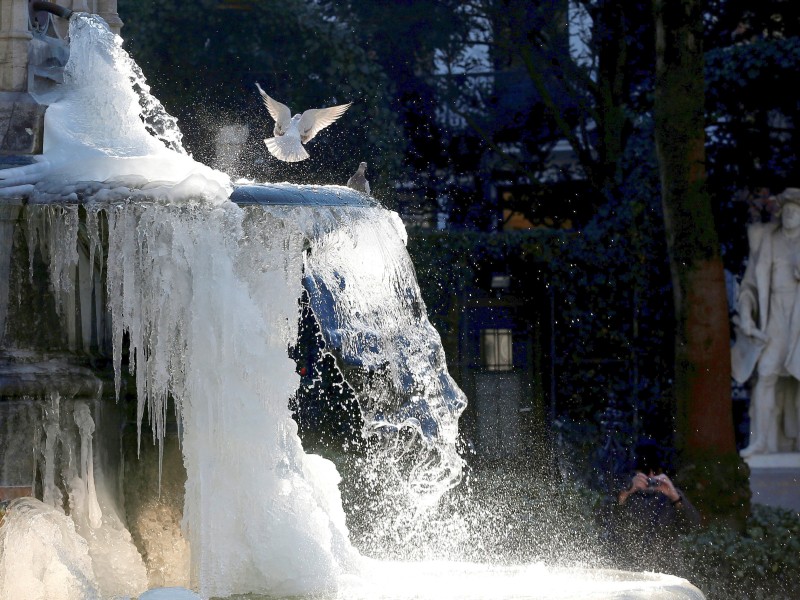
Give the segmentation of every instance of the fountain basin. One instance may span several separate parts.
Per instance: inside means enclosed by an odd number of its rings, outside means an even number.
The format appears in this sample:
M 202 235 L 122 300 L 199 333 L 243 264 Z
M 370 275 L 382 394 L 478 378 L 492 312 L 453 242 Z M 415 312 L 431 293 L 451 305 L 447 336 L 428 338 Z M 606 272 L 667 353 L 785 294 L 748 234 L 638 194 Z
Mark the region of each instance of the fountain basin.
M 346 578 L 335 593 L 314 595 L 314 600 L 527 600 L 537 599 L 558 600 L 640 599 L 657 600 L 703 600 L 704 596 L 700 590 L 685 580 L 671 575 L 646 572 L 636 573 L 610 569 L 552 568 L 539 564 L 503 566 L 445 561 L 405 562 L 375 561 L 366 559 L 361 575 Z M 147 591 L 138 600 L 189 600 L 200 598 L 185 588 L 164 588 Z M 232 596 L 227 600 L 300 600 L 296 597 L 280 598 L 248 594 Z

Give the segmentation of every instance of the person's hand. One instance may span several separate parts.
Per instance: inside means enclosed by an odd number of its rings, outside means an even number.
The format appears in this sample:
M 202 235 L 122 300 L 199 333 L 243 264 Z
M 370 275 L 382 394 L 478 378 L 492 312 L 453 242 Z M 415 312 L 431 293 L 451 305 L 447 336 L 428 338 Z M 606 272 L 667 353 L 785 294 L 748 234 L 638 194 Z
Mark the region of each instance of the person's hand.
M 668 497 L 672 502 L 676 502 L 682 498 L 667 475 L 663 474 L 653 476 L 651 479 L 657 481 L 657 485 L 652 489 Z
M 648 488 L 647 482 L 648 480 L 648 476 L 641 472 L 636 472 L 631 481 L 631 485 L 629 489 L 623 490 L 619 493 L 618 502 L 621 505 L 625 503 L 629 496 L 638 491 L 642 491 Z
M 630 488 L 629 493 L 634 493 L 638 491 L 645 491 L 648 487 L 648 476 L 641 472 L 636 472 L 632 479 Z

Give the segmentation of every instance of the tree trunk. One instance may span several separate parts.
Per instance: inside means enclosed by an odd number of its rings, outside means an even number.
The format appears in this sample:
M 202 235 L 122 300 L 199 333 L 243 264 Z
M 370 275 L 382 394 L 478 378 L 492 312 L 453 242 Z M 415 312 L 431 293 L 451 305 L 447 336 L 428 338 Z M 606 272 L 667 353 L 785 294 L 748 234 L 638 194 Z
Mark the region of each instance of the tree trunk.
M 704 62 L 702 46 L 702 2 L 698 0 L 653 0 L 656 23 L 655 135 L 673 285 L 676 323 L 674 396 L 676 420 L 675 444 L 680 456 L 678 482 L 706 517 L 742 524 L 749 510 L 749 470 L 738 454 L 735 447 L 731 395 L 730 336 L 723 268 L 710 200 L 705 187 L 704 111 Z

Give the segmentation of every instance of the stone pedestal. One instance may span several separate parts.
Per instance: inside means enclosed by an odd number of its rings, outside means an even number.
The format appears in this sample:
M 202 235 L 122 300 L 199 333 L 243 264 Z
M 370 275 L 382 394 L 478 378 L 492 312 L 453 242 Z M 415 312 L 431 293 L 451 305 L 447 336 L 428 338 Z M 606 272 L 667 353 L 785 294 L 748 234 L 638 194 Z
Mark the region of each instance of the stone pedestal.
M 784 453 L 754 455 L 745 459 L 750 468 L 750 483 L 753 503 L 776 507 L 800 513 L 800 452 Z
M 97 5 L 97 14 L 104 19 L 114 33 L 119 34 L 123 24 L 117 12 L 117 0 L 98 0 Z
M 751 469 L 800 469 L 800 452 L 784 453 L 760 454 L 751 456 L 744 459 Z

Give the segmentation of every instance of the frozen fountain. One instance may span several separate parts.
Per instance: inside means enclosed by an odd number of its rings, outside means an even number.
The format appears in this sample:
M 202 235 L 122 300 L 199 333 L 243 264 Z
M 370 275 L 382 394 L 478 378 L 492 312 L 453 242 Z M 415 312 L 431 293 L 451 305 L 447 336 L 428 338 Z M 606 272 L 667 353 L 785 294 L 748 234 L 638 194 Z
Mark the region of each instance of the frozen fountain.
M 300 298 L 304 295 L 357 395 L 365 437 L 376 440 L 373 466 L 404 515 L 371 515 L 386 527 L 429 528 L 429 536 L 455 536 L 462 546 L 492 532 L 477 532 L 469 515 L 453 517 L 461 526 L 438 531 L 431 514 L 462 477 L 462 460 L 457 451 L 458 419 L 467 401 L 447 372 L 439 337 L 426 318 L 398 215 L 345 188 L 233 182 L 224 174 L 196 162 L 183 151 L 178 127 L 148 90 L 142 74 L 100 17 L 75 12 L 70 19 L 70 52 L 63 83 L 40 95 L 46 105 L 43 153 L 33 163 L 0 171 L 0 207 L 14 213 L 4 219 L 0 262 L 0 323 L 3 393 L 16 395 L 0 404 L 3 468 L 32 481 L 8 506 L 0 531 L 0 597 L 54 600 L 211 597 L 418 598 L 703 598 L 687 581 L 662 574 L 476 562 L 452 553 L 425 552 L 426 560 L 379 560 L 361 553 L 350 538 L 339 490 L 340 474 L 330 460 L 305 452 L 287 404 L 300 381 L 287 347 L 296 342 Z M 133 487 L 127 474 L 152 446 L 158 449 L 151 471 Z M 119 443 L 130 423 L 137 432 L 133 457 Z M 64 339 L 46 343 L 48 322 L 62 329 Z M 91 357 L 95 368 L 74 364 L 69 352 Z M 38 302 L 43 316 L 22 320 Z M 135 397 L 133 414 L 125 414 L 125 397 Z M 45 290 L 34 283 L 40 271 L 49 283 Z M 149 499 L 131 504 L 138 493 Z

